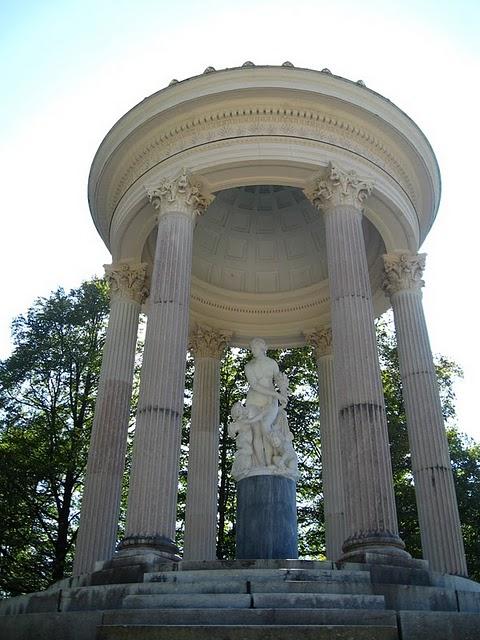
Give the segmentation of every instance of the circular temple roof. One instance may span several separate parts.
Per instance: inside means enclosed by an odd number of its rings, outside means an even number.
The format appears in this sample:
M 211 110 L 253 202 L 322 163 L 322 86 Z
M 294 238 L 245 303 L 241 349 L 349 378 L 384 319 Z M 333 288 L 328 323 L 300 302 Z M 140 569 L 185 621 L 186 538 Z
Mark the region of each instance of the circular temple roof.
M 284 66 L 248 66 L 215 72 L 211 67 L 202 75 L 172 84 L 142 101 L 117 122 L 103 141 L 95 157 L 89 178 L 89 200 L 93 219 L 114 260 L 153 260 L 155 238 L 154 216 L 145 191 L 185 167 L 201 181 L 204 189 L 217 196 L 195 226 L 191 307 L 192 321 L 234 331 L 233 343 L 243 344 L 253 335 L 261 335 L 274 344 L 301 344 L 304 332 L 330 320 L 323 216 L 306 199 L 303 191 L 332 161 L 374 182 L 374 190 L 366 204 L 364 230 L 374 301 L 378 314 L 389 307 L 380 288 L 381 256 L 386 250 L 418 250 L 435 217 L 440 197 L 440 178 L 437 163 L 428 141 L 413 121 L 387 99 L 358 83 L 323 72 Z

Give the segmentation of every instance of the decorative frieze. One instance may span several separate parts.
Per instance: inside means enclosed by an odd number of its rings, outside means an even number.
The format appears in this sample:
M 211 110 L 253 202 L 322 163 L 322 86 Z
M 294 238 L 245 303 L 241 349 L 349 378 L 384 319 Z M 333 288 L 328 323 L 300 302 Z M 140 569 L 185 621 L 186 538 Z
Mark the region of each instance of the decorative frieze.
M 231 145 L 236 137 L 245 136 L 247 127 L 254 126 L 256 134 L 261 135 L 267 127 L 270 135 L 291 135 L 298 130 L 299 122 L 312 141 L 322 141 L 342 147 L 348 139 L 348 148 L 358 153 L 382 168 L 398 182 L 408 194 L 412 202 L 416 202 L 416 194 L 412 179 L 394 151 L 376 131 L 366 129 L 364 125 L 352 119 L 341 118 L 335 113 L 265 104 L 262 108 L 254 105 L 242 108 L 207 111 L 201 116 L 180 121 L 174 125 L 161 130 L 149 141 L 148 149 L 140 142 L 125 159 L 125 170 L 111 194 L 112 199 L 108 202 L 108 208 L 112 212 L 130 185 L 141 177 L 152 166 L 181 151 L 184 152 L 194 145 L 204 142 L 219 142 L 228 136 L 227 144 Z
M 105 273 L 106 278 L 109 284 L 111 298 L 118 297 L 129 298 L 140 304 L 144 302 L 149 293 L 146 285 L 147 275 L 147 263 L 131 263 L 125 262 L 108 265 L 104 265 Z
M 331 355 L 332 351 L 332 334 L 331 327 L 322 327 L 324 328 L 319 328 L 305 334 L 305 338 L 308 344 L 315 348 L 317 359 L 326 356 Z
M 383 255 L 384 267 L 384 278 L 382 286 L 387 296 L 391 297 L 394 294 L 404 290 L 419 290 L 424 286 L 424 282 L 422 278 L 426 259 L 426 254 L 413 254 L 406 252 L 396 252 Z
M 189 339 L 189 350 L 193 353 L 196 358 L 208 357 L 220 359 L 231 335 L 230 333 L 204 326 L 196 326 L 192 334 Z
M 153 207 L 161 215 L 167 212 L 176 211 L 188 212 L 195 216 L 203 214 L 208 205 L 213 201 L 213 196 L 202 193 L 201 186 L 186 169 L 182 169 L 181 173 L 177 176 L 169 178 L 164 178 L 158 187 L 154 188 L 146 187 L 147 195 Z
M 315 207 L 324 210 L 328 210 L 338 206 L 351 206 L 357 209 L 361 210 L 365 200 L 372 191 L 374 183 L 361 177 L 353 170 L 348 171 L 344 170 L 330 162 L 328 166 L 327 177 L 317 177 L 311 190 L 306 190 L 305 193 Z

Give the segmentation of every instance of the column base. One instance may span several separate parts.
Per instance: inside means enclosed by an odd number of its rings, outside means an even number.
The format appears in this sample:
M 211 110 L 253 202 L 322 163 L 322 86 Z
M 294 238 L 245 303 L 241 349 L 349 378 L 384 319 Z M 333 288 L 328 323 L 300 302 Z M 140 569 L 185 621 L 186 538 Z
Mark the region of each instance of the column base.
M 177 562 L 181 560 L 179 549 L 172 540 L 164 536 L 128 536 L 120 542 L 117 549 L 118 551 L 117 555 L 124 557 L 133 556 L 154 555 L 155 557 L 162 558 L 168 561 Z
M 294 481 L 286 477 L 275 475 L 260 475 L 244 478 L 237 483 L 236 555 L 236 559 L 298 559 L 298 544 L 296 502 L 296 486 Z
M 162 537 L 149 538 L 145 537 L 130 537 L 120 542 L 119 549 L 111 559 L 97 562 L 94 571 L 91 575 L 91 585 L 128 583 L 142 581 L 145 573 L 176 570 L 178 563 L 181 559 L 177 548 L 172 541 L 168 541 Z M 157 541 L 157 546 L 153 546 L 153 540 Z
M 404 560 L 408 563 L 411 561 L 411 556 L 405 549 L 405 545 L 399 536 L 395 534 L 385 531 L 380 532 L 369 532 L 360 537 L 356 536 L 349 538 L 344 542 L 342 547 L 343 553 L 339 560 L 340 563 L 349 562 L 356 562 L 365 563 L 370 562 L 372 557 L 390 558 L 396 562 Z

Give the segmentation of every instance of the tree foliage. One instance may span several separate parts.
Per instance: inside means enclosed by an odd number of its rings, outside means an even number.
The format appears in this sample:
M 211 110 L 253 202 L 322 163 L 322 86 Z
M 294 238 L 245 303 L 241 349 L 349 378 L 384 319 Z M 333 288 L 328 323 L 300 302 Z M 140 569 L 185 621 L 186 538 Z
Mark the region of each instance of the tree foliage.
M 78 522 L 78 506 L 87 452 L 98 380 L 108 306 L 104 281 L 92 281 L 68 293 L 60 289 L 46 299 L 38 299 L 26 314 L 18 317 L 12 324 L 14 348 L 11 356 L 0 364 L 0 593 L 13 594 L 40 589 L 69 573 Z

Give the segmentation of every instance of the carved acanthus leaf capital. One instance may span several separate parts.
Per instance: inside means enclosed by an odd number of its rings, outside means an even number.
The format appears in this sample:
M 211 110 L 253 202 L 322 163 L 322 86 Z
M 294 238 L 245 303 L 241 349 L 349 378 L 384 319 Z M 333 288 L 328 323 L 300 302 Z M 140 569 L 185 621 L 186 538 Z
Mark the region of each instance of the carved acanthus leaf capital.
M 305 190 L 305 194 L 315 207 L 324 211 L 328 211 L 340 206 L 351 206 L 361 211 L 363 207 L 364 200 L 369 196 L 373 188 L 373 182 L 358 176 L 356 172 L 352 170 L 348 171 L 341 169 L 336 165 L 329 163 L 327 177 L 317 177 L 314 181 L 312 188 Z
M 110 289 L 110 295 L 112 299 L 118 297 L 130 299 L 142 305 L 149 293 L 146 283 L 147 279 L 147 263 L 139 263 L 121 262 L 116 264 L 104 265 L 105 273 Z
M 323 327 L 304 334 L 308 344 L 315 348 L 317 359 L 326 356 L 331 355 L 332 351 L 332 332 L 330 327 Z
M 195 358 L 208 357 L 220 359 L 226 347 L 231 336 L 231 333 L 222 330 L 218 330 L 205 326 L 196 326 L 189 338 L 189 349 L 193 354 Z
M 424 286 L 424 282 L 422 278 L 425 266 L 426 254 L 412 254 L 408 252 L 397 252 L 383 255 L 384 265 L 384 276 L 382 285 L 386 295 L 390 297 L 397 292 L 405 290 L 419 290 Z
M 203 214 L 205 210 L 213 200 L 213 196 L 202 192 L 202 185 L 185 168 L 178 176 L 170 178 L 164 178 L 157 188 L 146 187 L 147 196 L 152 205 L 157 212 L 158 216 L 170 212 L 175 211 L 187 213 L 194 217 Z

